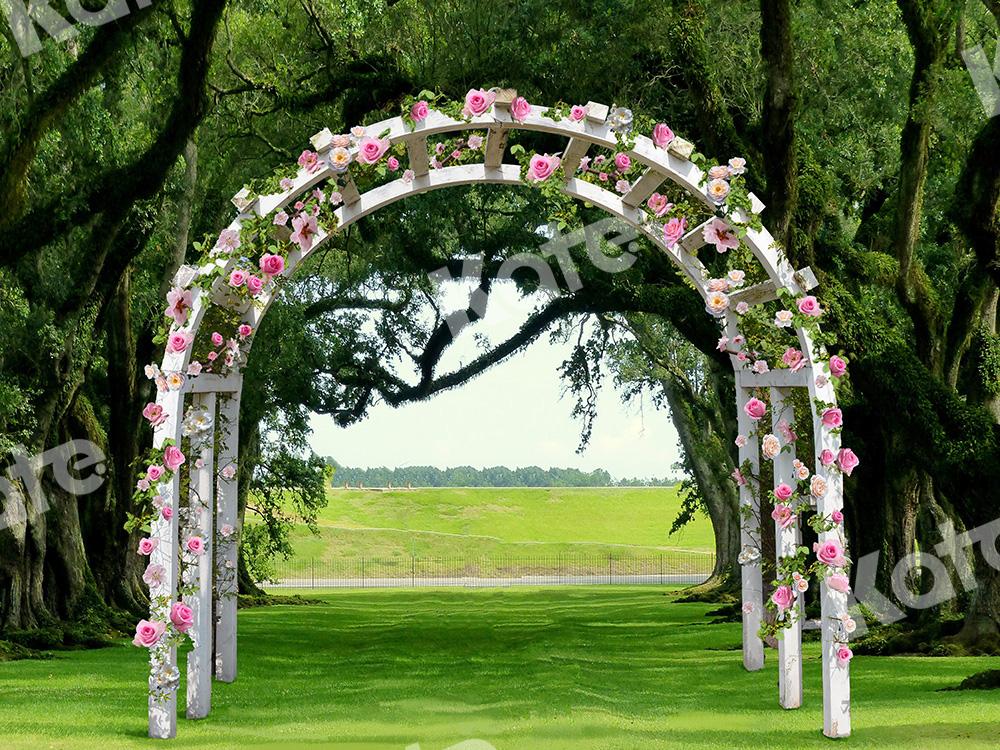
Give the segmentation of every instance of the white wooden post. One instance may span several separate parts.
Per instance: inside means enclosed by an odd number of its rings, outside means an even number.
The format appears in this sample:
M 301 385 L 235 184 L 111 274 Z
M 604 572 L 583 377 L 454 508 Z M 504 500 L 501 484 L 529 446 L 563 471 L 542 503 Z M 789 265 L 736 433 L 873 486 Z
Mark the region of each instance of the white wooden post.
M 802 602 L 803 594 L 796 593 L 795 612 L 788 613 L 795 618 L 793 624 L 781 630 L 778 635 L 778 666 L 779 700 L 782 707 L 788 709 L 801 707 L 802 698 L 802 675 L 801 652 L 802 619 L 804 612 Z M 786 443 L 773 462 L 774 488 L 784 482 L 794 489 L 798 483 L 793 464 L 795 458 L 794 443 Z M 773 433 L 784 441 L 779 425 L 784 420 L 790 427 L 794 422 L 794 406 L 786 400 L 788 389 L 770 388 Z M 775 555 L 779 565 L 782 558 L 794 556 L 801 541 L 801 532 L 797 522 L 783 529 L 779 523 L 775 521 Z
M 754 393 L 750 389 L 736 386 L 739 431 L 747 440 L 738 452 L 740 467 L 749 461 L 749 472 L 739 489 L 741 510 L 741 547 L 745 550 L 750 549 L 760 552 L 759 512 L 759 448 L 758 425 L 745 413 L 744 406 Z M 759 631 L 762 619 L 763 597 L 761 558 L 759 554 L 754 558 L 741 565 L 743 612 L 742 616 L 743 632 L 743 657 L 745 670 L 754 671 L 762 669 L 764 664 L 764 647 Z
M 159 513 L 151 525 L 151 538 L 158 542 L 150 557 L 150 563 L 160 565 L 166 570 L 161 583 L 150 588 L 150 596 L 153 606 L 150 611 L 154 620 L 169 622 L 170 606 L 177 594 L 179 565 L 178 550 L 178 500 L 180 493 L 180 472 L 175 472 L 167 484 L 168 492 L 164 494 L 164 500 L 172 505 L 175 512 L 166 520 Z M 148 712 L 148 736 L 157 739 L 170 739 L 176 736 L 177 715 L 176 684 L 168 687 L 158 682 L 157 675 L 169 677 L 170 682 L 178 678 L 176 647 L 154 647 L 150 652 L 150 664 Z M 180 391 L 159 392 L 156 402 L 163 407 L 166 419 L 154 429 L 154 447 L 161 450 L 168 439 L 179 445 L 181 441 L 181 426 L 184 398 Z
M 215 505 L 214 496 L 214 472 L 216 397 L 214 393 L 199 393 L 194 395 L 193 408 L 206 411 L 212 418 L 212 427 L 204 434 L 195 436 L 192 441 L 192 452 L 201 462 L 200 468 L 195 460 L 190 461 L 190 491 L 189 508 L 198 533 L 204 543 L 204 551 L 197 559 L 196 593 L 187 600 L 194 613 L 194 624 L 190 632 L 194 645 L 188 655 L 187 674 L 187 697 L 186 716 L 191 719 L 205 718 L 211 709 L 212 648 L 213 623 L 212 618 L 212 586 L 214 542 L 213 526 Z
M 217 679 L 223 682 L 234 682 L 237 672 L 237 610 L 238 578 L 237 574 L 238 548 L 235 534 L 232 542 L 221 544 L 217 558 L 215 605 L 216 609 L 216 650 L 215 673 Z M 219 407 L 218 429 L 219 433 L 217 486 L 217 516 L 218 528 L 232 527 L 238 536 L 238 478 L 236 472 L 239 435 L 239 417 L 240 391 L 223 395 Z M 231 467 L 232 477 L 227 479 L 227 467 Z
M 838 646 L 848 640 L 839 618 L 847 613 L 847 594 L 832 589 L 824 580 L 821 584 L 821 616 L 824 735 L 833 738 L 850 736 L 851 730 L 850 703 L 850 672 L 848 664 L 840 665 L 837 655 Z M 817 456 L 815 473 L 826 480 L 826 491 L 817 501 L 816 513 L 829 518 L 832 513 L 843 509 L 843 479 L 841 473 L 835 468 L 826 469 L 818 458 L 824 449 L 830 449 L 836 456 L 840 447 L 839 437 L 823 426 L 821 419 L 814 417 L 814 440 Z M 824 388 L 810 389 L 810 395 L 829 403 L 835 400 L 832 387 L 828 384 Z M 845 543 L 839 527 L 819 534 L 820 541 L 834 540 Z

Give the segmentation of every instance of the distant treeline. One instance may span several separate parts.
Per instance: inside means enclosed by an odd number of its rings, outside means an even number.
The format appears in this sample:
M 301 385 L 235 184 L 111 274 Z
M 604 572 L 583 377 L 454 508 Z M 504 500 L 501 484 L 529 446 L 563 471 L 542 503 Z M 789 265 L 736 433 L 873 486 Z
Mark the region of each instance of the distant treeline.
M 415 487 L 600 487 L 623 486 L 670 486 L 676 481 L 668 478 L 636 478 L 616 480 L 606 471 L 602 469 L 586 472 L 573 468 L 544 468 L 533 466 L 512 469 L 502 466 L 479 469 L 469 466 L 461 466 L 442 469 L 430 466 L 414 466 L 391 469 L 382 467 L 364 469 L 341 466 L 328 457 L 327 463 L 336 469 L 331 483 L 335 486 L 351 485 L 356 487 L 359 483 L 367 487 L 404 487 L 408 485 Z

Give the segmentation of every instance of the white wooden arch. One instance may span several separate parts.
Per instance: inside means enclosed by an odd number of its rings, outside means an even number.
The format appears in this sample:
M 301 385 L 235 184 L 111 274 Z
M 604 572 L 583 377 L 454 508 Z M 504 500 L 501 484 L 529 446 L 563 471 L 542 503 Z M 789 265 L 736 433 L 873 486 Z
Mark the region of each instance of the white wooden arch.
M 399 116 L 365 127 L 367 135 L 406 144 L 413 180 L 397 179 L 360 194 L 350 179 L 341 191 L 345 202 L 335 212 L 341 228 L 409 196 L 441 188 L 484 183 L 524 185 L 520 165 L 503 163 L 508 133 L 516 129 L 545 132 L 567 139 L 562 158 L 566 176 L 564 192 L 630 224 L 672 259 L 705 298 L 709 273 L 694 253 L 705 244 L 702 225 L 689 231 L 677 245 L 669 248 L 643 208 L 644 201 L 664 182 L 671 181 L 715 210 L 703 187 L 703 171 L 689 159 L 693 146 L 678 138 L 665 150 L 640 134 L 627 154 L 646 169 L 623 196 L 571 175 L 591 146 L 619 149 L 615 133 L 607 121 L 608 106 L 590 102 L 583 121 L 550 118 L 545 107 L 532 106 L 530 114 L 516 122 L 509 109 L 515 92 L 502 91 L 486 114 L 466 120 L 453 118 L 435 110 L 412 128 Z M 238 370 L 228 375 L 203 374 L 188 378 L 180 389 L 160 389 L 156 400 L 166 418 L 154 427 L 154 449 L 182 441 L 182 424 L 187 404 L 205 410 L 227 427 L 200 441 L 187 466 L 193 511 L 185 520 L 207 543 L 185 582 L 196 591 L 184 597 L 195 613 L 190 633 L 194 644 L 187 661 L 187 717 L 200 718 L 209 715 L 213 677 L 227 683 L 236 677 L 235 543 L 216 551 L 219 529 L 237 522 L 237 476 L 226 467 L 235 467 L 242 377 Z M 824 375 L 825 353 L 815 345 L 807 329 L 795 329 L 806 363 L 800 370 L 779 369 L 758 375 L 731 354 L 736 380 L 736 406 L 741 434 L 752 435 L 755 428 L 743 407 L 758 389 L 769 390 L 773 424 L 789 416 L 789 389 L 807 388 L 810 403 L 837 404 L 832 381 Z M 830 738 L 850 735 L 850 670 L 836 652 L 847 640 L 841 621 L 847 614 L 848 596 L 822 582 L 823 733 Z M 749 229 L 742 239 L 769 277 L 767 282 L 734 293 L 723 320 L 728 337 L 739 331 L 735 303 L 759 304 L 774 300 L 779 288 L 801 297 L 816 283 L 809 269 L 795 271 L 766 229 Z M 168 518 L 157 515 L 149 536 L 157 542 L 150 561 L 164 567 L 166 575 L 151 586 L 151 616 L 167 620 L 171 603 L 177 600 L 182 557 L 179 512 Z M 312 138 L 321 159 L 317 171 L 300 170 L 291 187 L 281 193 L 248 199 L 241 192 L 233 200 L 241 212 L 227 228 L 238 232 L 246 221 L 280 211 L 306 192 L 338 176 L 328 162 L 329 131 Z M 176 735 L 177 650 L 174 645 L 151 649 L 149 736 L 170 739 Z M 235 310 L 255 333 L 276 292 L 273 285 L 254 304 L 236 301 L 226 283 L 234 259 L 207 290 L 195 286 L 185 330 L 196 332 L 212 305 Z M 760 556 L 742 564 L 743 622 L 743 666 L 749 671 L 761 670 L 764 663 L 764 646 L 758 634 L 763 612 Z M 488 132 L 483 163 L 430 169 L 428 137 L 484 128 Z M 801 619 L 779 633 L 779 705 L 797 709 L 802 701 Z M 814 412 L 815 475 L 825 479 L 826 491 L 814 501 L 816 513 L 828 516 L 842 509 L 842 474 L 818 460 L 823 448 L 838 453 L 840 433 L 826 429 Z M 801 540 L 797 527 L 776 528 L 777 556 L 792 555 Z M 282 275 L 286 277 L 333 235 L 320 231 L 309 251 L 292 250 Z M 161 373 L 186 372 L 191 358 L 191 348 L 163 356 Z M 756 433 L 739 448 L 740 463 L 749 462 L 753 474 L 758 474 L 760 455 Z M 794 454 L 784 452 L 774 460 L 774 482 L 792 481 Z M 759 494 L 752 478 L 740 487 L 741 504 L 759 518 Z M 180 506 L 181 472 L 166 477 L 165 503 Z M 759 532 L 743 523 L 742 545 L 760 549 Z M 184 266 L 175 283 L 188 288 L 200 270 Z M 746 224 L 749 217 L 738 210 L 728 215 L 730 223 Z M 820 540 L 843 540 L 840 530 L 821 531 Z M 754 197 L 755 214 L 764 208 Z

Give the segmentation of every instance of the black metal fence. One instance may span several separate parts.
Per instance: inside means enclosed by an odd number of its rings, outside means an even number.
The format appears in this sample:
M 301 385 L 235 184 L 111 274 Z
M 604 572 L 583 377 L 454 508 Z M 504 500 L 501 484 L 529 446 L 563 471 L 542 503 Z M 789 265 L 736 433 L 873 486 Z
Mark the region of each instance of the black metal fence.
M 621 554 L 567 554 L 551 556 L 512 555 L 474 557 L 362 557 L 325 560 L 295 558 L 275 563 L 272 580 L 263 584 L 272 588 L 357 588 L 445 586 L 490 587 L 519 585 L 622 584 L 698 584 L 710 577 L 714 564 L 714 554 L 689 551 L 665 551 L 643 555 Z

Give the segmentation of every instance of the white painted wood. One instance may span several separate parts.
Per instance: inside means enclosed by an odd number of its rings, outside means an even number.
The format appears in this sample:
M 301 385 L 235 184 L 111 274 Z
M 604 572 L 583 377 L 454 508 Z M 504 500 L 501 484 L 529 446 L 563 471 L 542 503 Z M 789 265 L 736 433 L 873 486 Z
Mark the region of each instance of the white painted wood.
M 345 183 L 340 189 L 343 201 L 345 205 L 353 205 L 359 200 L 360 196 L 359 192 L 352 175 L 348 172 L 345 179 Z
M 169 623 L 170 604 L 175 600 L 178 587 L 179 568 L 178 549 L 178 515 L 176 511 L 170 519 L 164 519 L 159 514 L 152 523 L 150 537 L 158 542 L 150 557 L 150 563 L 162 565 L 166 571 L 161 584 L 150 588 L 151 610 L 150 619 Z M 148 702 L 148 736 L 155 739 L 170 739 L 176 737 L 177 713 L 176 689 L 162 699 L 150 695 Z M 163 408 L 166 419 L 154 429 L 154 447 L 161 450 L 168 439 L 180 445 L 183 402 L 183 394 L 179 391 L 158 392 L 157 403 Z M 150 650 L 150 664 L 149 691 L 154 689 L 153 671 L 163 668 L 177 671 L 177 656 L 175 647 L 165 648 L 154 648 Z M 163 496 L 176 510 L 180 491 L 180 474 L 176 472 L 167 484 L 168 491 Z
M 836 653 L 839 644 L 847 641 L 847 634 L 842 631 L 839 618 L 847 613 L 847 594 L 835 591 L 824 581 L 821 585 L 822 672 L 823 678 L 823 733 L 830 738 L 848 737 L 851 732 L 850 697 L 850 665 L 839 665 Z M 815 473 L 826 480 L 826 492 L 816 500 L 816 511 L 819 515 L 828 516 L 843 507 L 843 479 L 839 470 L 824 468 L 818 457 L 823 449 L 829 449 L 836 455 L 840 448 L 840 437 L 824 427 L 818 415 L 813 413 L 814 444 L 816 449 Z M 832 384 L 827 378 L 818 384 L 815 377 L 819 372 L 819 364 L 813 355 L 811 338 L 805 331 L 799 330 L 800 341 L 810 360 L 811 376 L 809 382 L 810 402 L 815 404 L 817 400 L 832 404 L 837 403 Z M 819 534 L 820 541 L 835 539 L 846 547 L 846 541 L 839 528 Z
M 421 177 L 427 174 L 429 170 L 429 161 L 427 140 L 425 136 L 422 138 L 413 138 L 407 141 L 407 150 L 409 167 L 414 173 L 415 177 Z
M 215 393 L 200 393 L 193 398 L 193 407 L 209 412 L 213 421 L 213 427 L 207 434 L 192 438 L 192 455 L 202 462 L 200 469 L 194 459 L 190 461 L 190 486 L 189 507 L 197 518 L 197 531 L 205 543 L 204 553 L 197 558 L 197 592 L 187 600 L 194 613 L 194 624 L 190 632 L 193 642 L 192 650 L 188 653 L 187 676 L 187 699 L 186 714 L 189 719 L 199 719 L 207 716 L 211 708 L 213 642 L 213 568 L 215 499 L 214 494 L 214 474 L 216 399 Z
M 703 247 L 707 244 L 704 235 L 704 230 L 712 221 L 712 219 L 708 219 L 687 232 L 681 239 L 678 244 L 686 252 L 690 254 L 695 254 Z
M 736 387 L 736 403 L 738 411 L 738 429 L 748 439 L 738 451 L 740 466 L 749 461 L 750 470 L 745 483 L 739 489 L 741 510 L 748 516 L 741 520 L 741 547 L 754 549 L 761 553 L 759 495 L 759 438 L 757 434 L 758 425 L 745 413 L 744 406 L 754 394 L 749 388 Z M 743 641 L 743 660 L 745 669 L 754 672 L 764 667 L 764 645 L 759 635 L 763 611 L 763 595 L 761 559 L 759 554 L 756 560 L 742 565 Z
M 239 390 L 242 384 L 242 376 L 237 373 L 222 375 L 214 373 L 203 373 L 188 381 L 188 391 L 192 393 L 213 393 L 234 392 Z
M 215 658 L 215 678 L 223 682 L 233 682 L 237 674 L 237 599 L 238 591 L 236 570 L 238 549 L 236 543 L 220 543 L 216 558 L 217 566 L 215 600 L 216 611 Z M 217 528 L 221 529 L 227 525 L 233 526 L 238 536 L 238 474 L 234 474 L 230 480 L 222 474 L 227 466 L 237 468 L 238 450 L 240 392 L 224 396 L 219 400 L 218 435 L 217 490 L 216 500 Z
M 632 185 L 630 189 L 623 197 L 623 203 L 627 206 L 634 208 L 643 203 L 659 186 L 666 179 L 662 174 L 652 169 L 647 169 L 639 179 Z
M 485 150 L 484 164 L 489 169 L 496 169 L 500 167 L 506 148 L 509 130 L 499 127 L 493 127 L 488 132 Z
M 571 138 L 562 156 L 562 164 L 566 180 L 573 179 L 580 166 L 581 161 L 589 149 L 591 144 L 578 138 Z
M 775 369 L 762 374 L 758 374 L 749 369 L 741 367 L 736 373 L 737 383 L 744 387 L 751 388 L 778 387 L 807 387 L 810 376 L 810 371 L 804 369 L 796 371 L 789 369 Z
M 796 592 L 795 619 L 792 625 L 781 630 L 778 635 L 778 665 L 779 703 L 784 709 L 800 708 L 802 700 L 802 664 L 801 660 L 802 620 L 804 616 L 803 594 Z M 794 488 L 798 483 L 793 464 L 795 457 L 795 446 L 784 442 L 778 423 L 784 421 L 789 425 L 794 424 L 794 406 L 786 399 L 789 390 L 781 388 L 770 388 L 770 395 L 772 418 L 772 432 L 782 440 L 782 451 L 773 459 L 773 479 L 775 488 L 783 482 Z M 776 560 L 787 557 L 794 557 L 801 542 L 801 531 L 797 521 L 794 525 L 784 529 L 775 521 L 775 552 Z

